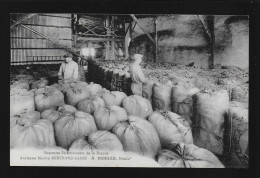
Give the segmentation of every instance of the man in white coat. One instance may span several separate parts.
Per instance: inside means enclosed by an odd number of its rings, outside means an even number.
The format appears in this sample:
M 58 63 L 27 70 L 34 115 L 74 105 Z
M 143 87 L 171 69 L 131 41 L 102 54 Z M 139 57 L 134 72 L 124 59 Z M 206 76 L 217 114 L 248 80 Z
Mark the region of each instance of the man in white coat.
M 147 80 L 144 74 L 141 66 L 140 65 L 142 61 L 143 55 L 139 54 L 135 54 L 133 58 L 134 58 L 135 61 L 134 62 L 130 67 L 130 75 L 132 80 L 131 89 L 133 94 L 136 95 L 142 96 L 142 86 Z
M 59 80 L 68 81 L 77 81 L 78 79 L 78 64 L 71 59 L 73 58 L 72 54 L 66 54 L 65 56 L 64 54 L 65 62 L 61 64 L 58 74 Z

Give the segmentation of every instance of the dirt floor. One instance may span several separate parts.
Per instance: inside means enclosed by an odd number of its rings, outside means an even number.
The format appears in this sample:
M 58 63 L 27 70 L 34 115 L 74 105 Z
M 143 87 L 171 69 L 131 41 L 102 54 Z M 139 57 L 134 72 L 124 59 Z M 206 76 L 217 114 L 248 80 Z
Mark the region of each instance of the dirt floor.
M 213 69 L 204 69 L 193 66 L 178 65 L 163 63 L 145 63 L 145 61 L 142 65 L 145 74 L 148 79 L 159 82 L 164 84 L 170 80 L 174 84 L 181 84 L 185 85 L 194 86 L 202 90 L 207 90 L 216 91 L 222 89 L 226 89 L 230 91 L 230 100 L 239 101 L 239 102 L 248 103 L 249 78 L 248 74 L 249 72 L 247 68 L 243 70 L 239 68 L 235 67 L 225 66 L 217 66 Z M 27 66 L 11 67 L 10 72 L 10 82 L 12 83 L 16 76 L 20 74 L 29 74 L 33 76 L 36 80 L 46 76 L 50 80 L 50 84 L 54 83 L 57 78 L 57 74 L 59 69 L 59 64 L 54 65 L 39 65 Z M 112 68 L 116 68 L 122 64 L 126 65 L 130 65 L 130 62 L 122 62 L 116 61 L 112 63 Z M 102 65 L 110 63 L 111 66 L 111 61 L 107 62 L 102 61 L 98 62 Z

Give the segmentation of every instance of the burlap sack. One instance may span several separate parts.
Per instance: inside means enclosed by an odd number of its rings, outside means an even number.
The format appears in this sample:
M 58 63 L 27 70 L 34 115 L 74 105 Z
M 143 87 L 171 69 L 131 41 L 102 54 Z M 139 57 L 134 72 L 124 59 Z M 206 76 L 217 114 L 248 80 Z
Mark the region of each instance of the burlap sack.
M 189 122 L 190 126 L 192 125 L 193 107 L 193 101 L 192 97 L 195 93 L 199 92 L 199 89 L 197 88 L 185 87 L 181 85 L 175 85 L 172 89 L 172 110 L 173 112 L 178 114 L 183 117 Z
M 29 92 L 24 89 L 20 92 L 14 92 L 14 94 L 10 93 L 10 117 L 12 117 L 16 115 L 17 114 L 21 114 L 19 113 L 34 111 L 35 109 L 34 94 L 30 92 Z
M 162 85 L 159 83 L 155 83 L 155 84 L 153 88 L 153 93 L 152 100 L 153 110 L 158 111 L 160 110 L 161 111 L 171 110 L 171 101 L 172 85 L 171 83 L 165 84 L 167 85 Z
M 131 86 L 131 90 L 134 95 L 142 96 L 142 84 L 132 82 Z
M 224 123 L 227 119 L 227 115 L 229 104 L 229 98 L 228 91 L 223 90 L 216 92 L 212 93 L 200 92 L 194 95 L 194 124 L 193 128 L 194 144 L 198 146 L 206 149 L 218 155 L 222 155 L 224 148 L 223 142 L 224 132 Z
M 228 157 L 226 161 L 228 167 L 237 168 L 248 168 L 249 159 L 248 148 L 249 150 L 248 144 L 249 146 L 248 137 L 248 109 L 239 104 L 235 105 L 231 104 L 233 105 L 229 108 L 228 114 L 229 122 L 229 134 L 230 132 L 228 139 L 229 139 L 227 143 L 228 151 L 226 154 Z
M 171 148 L 167 149 L 160 150 L 159 154 L 158 155 L 158 162 L 161 166 L 165 167 L 178 168 L 224 168 L 223 164 L 220 162 L 216 156 L 206 149 L 200 148 L 192 144 L 176 143 L 171 143 Z
M 142 85 L 142 96 L 147 99 L 151 102 L 152 102 L 152 97 L 153 91 L 154 81 L 150 80 L 147 81 L 147 82 Z

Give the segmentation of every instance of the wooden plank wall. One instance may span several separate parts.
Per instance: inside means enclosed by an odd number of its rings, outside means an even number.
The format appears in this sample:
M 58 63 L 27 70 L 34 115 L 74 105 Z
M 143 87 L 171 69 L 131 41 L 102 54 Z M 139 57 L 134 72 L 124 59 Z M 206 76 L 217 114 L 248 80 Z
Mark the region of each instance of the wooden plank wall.
M 20 26 L 19 26 L 10 31 L 10 39 L 11 61 L 11 65 L 15 65 L 26 64 L 28 60 L 36 59 L 37 58 L 39 62 L 30 62 L 32 63 L 61 63 L 56 61 L 52 62 L 46 62 L 46 60 L 56 60 L 63 56 L 63 55 L 67 53 L 64 49 L 43 38 Z M 71 14 L 39 14 L 23 22 L 23 24 L 37 31 L 50 38 L 59 42 L 59 43 L 71 48 L 73 43 L 72 39 L 71 18 Z M 39 61 L 44 60 L 44 62 Z

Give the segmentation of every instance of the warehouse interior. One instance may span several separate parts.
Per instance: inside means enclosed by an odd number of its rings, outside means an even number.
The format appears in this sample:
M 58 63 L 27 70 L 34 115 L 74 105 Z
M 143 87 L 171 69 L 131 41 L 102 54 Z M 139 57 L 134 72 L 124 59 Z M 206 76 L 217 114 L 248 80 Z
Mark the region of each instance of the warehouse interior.
M 41 107 L 37 105 L 37 95 L 50 91 L 49 87 L 54 88 L 60 92 L 52 91 L 57 97 L 60 93 L 64 105 L 70 105 L 78 111 L 92 114 L 97 126 L 96 130 L 104 130 L 117 136 L 122 144 L 122 150 L 135 152 L 142 155 L 151 156 L 163 167 L 211 167 L 248 168 L 248 113 L 249 91 L 249 21 L 248 16 L 227 15 L 187 15 L 165 14 L 102 14 L 68 13 L 64 14 L 44 13 L 15 13 L 10 15 L 10 80 L 11 118 L 27 117 L 28 108 L 23 108 L 19 105 L 19 101 L 24 103 L 24 98 L 17 101 L 18 96 L 28 97 L 28 91 L 34 100 L 33 109 L 29 112 L 38 112 L 37 117 L 42 120 L 44 115 L 52 116 L 67 109 L 61 110 L 61 103 L 51 105 L 52 101 L 46 101 Z M 152 124 L 156 131 L 155 136 L 149 129 L 147 134 L 154 138 L 159 137 L 159 147 L 147 149 L 156 145 L 155 139 L 141 137 L 138 143 L 144 139 L 143 144 L 130 149 L 128 143 L 133 143 L 135 139 L 129 141 L 118 132 L 119 122 L 113 125 L 111 121 L 97 121 L 96 117 L 104 117 L 94 113 L 100 108 L 108 108 L 112 112 L 123 112 L 111 107 L 113 99 L 112 94 L 115 98 L 115 105 L 126 110 L 127 118 L 131 115 L 140 117 Z M 58 73 L 61 65 L 64 61 L 64 55 L 72 53 L 73 59 L 79 66 L 79 82 L 75 81 L 69 84 L 62 83 L 59 79 Z M 136 97 L 131 90 L 133 76 L 131 68 L 136 54 L 142 54 L 141 67 L 146 80 L 141 86 L 141 98 Z M 63 149 L 78 148 L 81 137 L 89 137 L 90 132 L 86 133 L 77 132 L 78 137 L 66 144 L 59 137 L 57 133 L 66 131 L 55 130 L 57 124 L 61 124 L 63 115 L 59 114 L 53 123 L 55 146 Z M 202 160 L 206 163 L 193 163 L 184 152 L 186 148 L 184 144 L 192 144 L 191 149 L 195 146 L 204 149 L 199 153 L 190 156 L 197 160 Z M 166 117 L 175 128 L 169 128 L 169 132 L 160 130 L 166 126 L 157 126 L 161 117 Z M 184 119 L 182 127 L 175 123 L 174 117 Z M 169 135 L 182 135 L 178 140 L 172 140 Z M 182 159 L 184 165 L 169 160 Z M 183 127 L 189 128 L 187 132 L 181 131 Z M 83 97 L 84 88 L 89 91 Z M 14 142 L 15 147 L 23 144 Z M 134 123 L 136 118 L 130 118 Z M 16 135 L 13 140 L 19 140 Z M 77 118 L 76 114 L 70 116 Z M 192 138 L 187 138 L 190 133 Z M 209 154 L 208 158 L 202 157 Z

